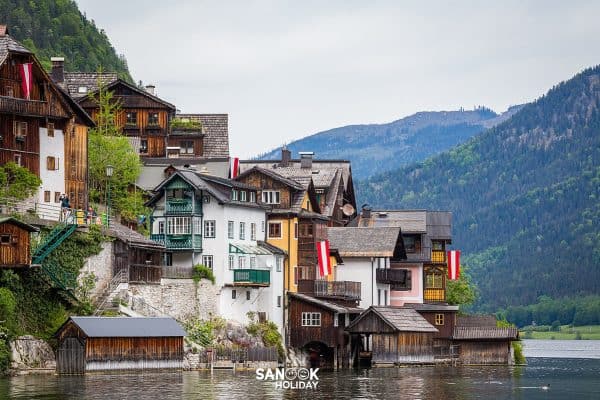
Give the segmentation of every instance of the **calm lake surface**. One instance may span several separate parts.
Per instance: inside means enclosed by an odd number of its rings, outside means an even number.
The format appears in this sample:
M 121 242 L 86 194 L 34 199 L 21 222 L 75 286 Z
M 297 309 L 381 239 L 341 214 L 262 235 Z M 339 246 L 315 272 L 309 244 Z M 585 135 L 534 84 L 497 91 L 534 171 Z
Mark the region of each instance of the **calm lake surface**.
M 516 367 L 425 367 L 385 368 L 355 371 L 320 372 L 317 390 L 304 390 L 276 389 L 272 382 L 256 381 L 254 372 L 234 373 L 230 371 L 200 372 L 122 374 L 108 375 L 94 374 L 81 377 L 60 377 L 52 375 L 23 376 L 8 378 L 0 378 L 0 399 L 215 399 L 360 399 L 600 399 L 600 341 L 548 341 L 526 340 L 524 344 L 528 365 Z M 548 391 L 540 387 L 550 385 Z

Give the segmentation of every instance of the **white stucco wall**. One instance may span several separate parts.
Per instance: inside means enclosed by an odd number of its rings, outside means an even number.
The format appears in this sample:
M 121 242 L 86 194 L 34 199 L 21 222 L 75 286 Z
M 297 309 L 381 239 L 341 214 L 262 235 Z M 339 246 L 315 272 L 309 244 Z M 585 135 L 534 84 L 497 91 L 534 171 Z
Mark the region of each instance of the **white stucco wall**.
M 40 203 L 50 204 L 60 206 L 60 204 L 54 202 L 55 198 L 55 192 L 65 193 L 65 166 L 64 143 L 64 136 L 62 130 L 55 128 L 53 137 L 49 137 L 47 133 L 47 128 L 39 128 L 40 148 L 39 164 L 40 177 L 42 184 L 40 188 L 38 198 Z M 47 157 L 56 157 L 57 170 L 47 170 Z M 51 191 L 50 202 L 48 203 L 44 202 L 44 191 Z
M 113 266 L 114 262 L 113 253 L 113 242 L 102 242 L 102 249 L 99 254 L 87 258 L 79 274 L 78 280 L 80 281 L 87 274 L 93 273 L 95 277 L 95 286 L 91 293 L 91 298 L 95 298 L 102 293 L 102 292 L 111 280 L 113 275 Z
M 389 268 L 390 263 L 389 258 L 351 257 L 345 255 L 343 264 L 337 266 L 336 273 L 336 280 L 341 281 L 356 281 L 361 282 L 361 300 L 358 307 L 367 308 L 373 305 L 391 305 L 390 285 L 377 283 L 376 278 L 376 270 L 378 267 L 383 268 Z M 384 290 L 387 294 L 387 301 L 385 301 L 386 295 L 384 295 Z M 378 297 L 378 289 L 382 293 Z

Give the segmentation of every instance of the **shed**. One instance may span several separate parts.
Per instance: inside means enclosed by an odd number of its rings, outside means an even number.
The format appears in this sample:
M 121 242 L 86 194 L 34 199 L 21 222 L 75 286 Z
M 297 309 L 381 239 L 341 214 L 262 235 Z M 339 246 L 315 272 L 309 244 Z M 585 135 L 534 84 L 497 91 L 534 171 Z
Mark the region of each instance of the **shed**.
M 412 308 L 386 307 L 379 307 L 371 306 L 347 327 L 346 331 L 353 335 L 364 335 L 363 348 L 356 350 L 363 353 L 371 352 L 370 356 L 373 363 L 379 364 L 434 363 L 433 350 L 433 338 L 439 331 Z
M 480 326 L 455 326 L 453 334 L 453 341 L 455 345 L 458 345 L 459 361 L 465 364 L 485 365 L 496 364 L 509 364 L 512 359 L 510 342 L 518 339 L 518 328 L 510 327 Z
M 2 217 L 0 220 L 0 268 L 20 268 L 29 267 L 31 263 L 31 249 L 30 234 L 33 232 L 39 232 L 38 228 L 22 222 L 12 217 Z
M 79 317 L 75 316 L 69 318 L 59 329 L 55 335 L 58 341 L 57 362 L 57 373 L 62 374 L 81 374 L 91 371 L 159 369 L 181 369 L 183 365 L 183 339 L 186 333 L 174 319 L 162 317 L 158 318 L 98 317 Z

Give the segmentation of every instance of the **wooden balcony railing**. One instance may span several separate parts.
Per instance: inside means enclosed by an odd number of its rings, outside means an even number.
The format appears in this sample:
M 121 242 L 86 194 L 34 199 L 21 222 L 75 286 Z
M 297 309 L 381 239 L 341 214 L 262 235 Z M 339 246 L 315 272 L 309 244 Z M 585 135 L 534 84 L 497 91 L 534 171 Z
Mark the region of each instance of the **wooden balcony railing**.
M 446 301 L 445 290 L 446 289 L 434 288 L 425 288 L 424 291 L 424 302 L 429 303 L 435 303 L 444 302 Z
M 432 250 L 431 253 L 431 262 L 434 263 L 438 263 L 445 264 L 446 262 L 446 252 L 443 250 Z
M 166 212 L 169 214 L 192 213 L 193 209 L 193 203 L 191 199 L 168 199 L 166 203 Z
M 308 294 L 317 297 L 334 298 L 348 300 L 361 300 L 361 282 L 341 281 L 309 280 L 300 280 L 298 280 L 298 293 Z
M 408 270 L 404 269 L 376 269 L 376 279 L 378 283 L 389 284 L 406 284 L 408 277 Z
M 255 286 L 270 286 L 270 270 L 252 269 L 235 269 L 234 272 L 234 285 Z
M 14 97 L 0 96 L 0 111 L 10 113 L 28 116 L 44 117 L 45 116 L 62 118 L 66 118 L 69 116 L 57 106 L 52 106 L 46 101 L 32 100 L 28 100 Z

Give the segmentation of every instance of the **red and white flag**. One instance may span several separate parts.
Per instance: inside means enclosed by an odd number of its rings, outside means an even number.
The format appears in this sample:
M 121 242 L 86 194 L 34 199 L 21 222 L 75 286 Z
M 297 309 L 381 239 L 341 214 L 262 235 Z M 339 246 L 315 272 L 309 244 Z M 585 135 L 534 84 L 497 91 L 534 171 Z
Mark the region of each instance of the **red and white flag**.
M 19 67 L 22 83 L 21 83 L 23 94 L 25 99 L 29 100 L 30 98 L 32 83 L 33 79 L 32 72 L 32 63 L 25 63 L 20 65 L 20 69 Z
M 317 251 L 319 267 L 320 277 L 326 277 L 332 273 L 331 268 L 332 270 L 330 258 L 329 254 L 330 252 L 329 240 L 324 240 L 326 241 L 321 241 L 317 243 Z
M 231 158 L 230 161 L 230 179 L 232 179 L 236 178 L 239 174 L 239 158 L 235 157 L 237 158 Z
M 460 275 L 460 250 L 452 250 L 447 252 L 448 274 L 448 278 L 451 280 L 458 280 Z

